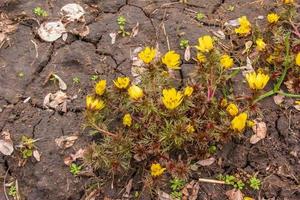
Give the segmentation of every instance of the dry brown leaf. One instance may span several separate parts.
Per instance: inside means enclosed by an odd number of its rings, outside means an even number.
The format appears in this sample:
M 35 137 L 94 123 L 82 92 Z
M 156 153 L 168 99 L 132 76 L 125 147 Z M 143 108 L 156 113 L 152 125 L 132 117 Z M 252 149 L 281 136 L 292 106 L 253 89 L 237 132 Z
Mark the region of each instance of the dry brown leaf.
M 212 32 L 214 35 L 222 40 L 224 40 L 226 38 L 225 33 L 221 30 L 217 30 L 219 31 L 212 31 Z
M 132 186 L 133 182 L 133 179 L 130 179 L 128 183 L 125 188 L 125 192 L 123 193 L 122 198 L 123 200 L 128 199 L 130 198 L 130 194 L 133 184 Z
M 74 135 L 72 136 L 62 136 L 58 138 L 55 139 L 55 141 L 58 147 L 63 148 L 61 149 L 65 149 L 69 148 L 74 145 L 74 144 L 78 138 L 78 136 L 74 136 Z
M 252 47 L 253 43 L 252 41 L 247 41 L 245 44 L 245 48 L 242 53 L 243 54 L 247 53 L 251 47 Z
M 233 190 L 229 190 L 225 193 L 229 200 L 243 200 L 243 196 L 244 196 L 242 192 L 241 191 L 236 189 L 231 189 Z
M 131 33 L 131 37 L 134 37 L 138 34 L 139 30 L 139 23 L 138 21 L 135 27 L 134 26 Z
M 267 127 L 266 123 L 261 121 L 255 120 L 255 124 L 252 128 L 252 129 L 255 134 L 251 136 L 250 141 L 251 144 L 255 144 L 266 137 L 267 131 Z
M 41 25 L 38 30 L 38 34 L 42 40 L 46 41 L 47 42 L 51 42 L 55 41 L 61 37 L 63 33 L 67 32 L 66 31 L 65 27 L 61 21 L 54 21 L 52 22 L 45 22 L 42 24 Z
M 7 15 L 1 12 L 0 13 L 0 29 L 2 33 L 7 34 L 14 32 L 17 28 L 17 23 L 16 23 L 13 21 L 9 19 Z
M 111 38 L 111 44 L 115 44 L 116 40 L 117 33 L 110 33 L 109 35 Z
M 33 152 L 33 156 L 39 163 L 41 159 L 40 153 L 36 150 L 34 150 Z
M 81 149 L 78 150 L 75 154 L 71 154 L 68 156 L 64 158 L 64 163 L 69 166 L 73 163 L 72 162 L 76 161 L 78 159 L 82 159 L 84 155 L 85 151 L 85 150 L 81 148 Z
M 213 157 L 203 160 L 198 161 L 196 164 L 198 164 L 202 166 L 208 166 L 212 165 L 215 161 L 215 159 L 216 158 Z
M 1 135 L 3 139 L 0 140 L 0 152 L 5 155 L 11 155 L 13 152 L 14 151 L 13 142 L 11 139 L 10 134 L 8 131 L 3 131 Z
M 280 105 L 284 100 L 285 96 L 278 94 L 274 96 L 273 95 L 273 99 L 275 103 L 275 104 Z
M 100 190 L 98 189 L 94 189 L 93 191 L 88 194 L 88 196 L 86 196 L 84 200 L 96 200 L 97 198 L 97 196 L 98 198 L 100 194 Z
M 190 46 L 187 46 L 186 50 L 185 48 L 184 59 L 187 61 L 189 61 L 191 57 Z
M 168 194 L 160 190 L 157 191 L 158 197 L 158 199 L 161 200 L 172 200 L 172 197 Z
M 73 22 L 71 21 L 80 20 L 84 20 L 83 17 L 85 13 L 84 9 L 78 4 L 74 3 L 69 3 L 71 4 L 67 4 L 61 8 L 61 15 L 63 15 L 66 19 L 67 20 Z
M 63 104 L 67 102 L 68 98 L 68 97 L 65 92 L 59 91 L 58 91 L 54 94 L 50 93 L 46 95 L 43 102 L 43 106 L 46 108 L 52 108 L 58 110 L 63 110 Z
M 56 78 L 58 80 L 59 84 L 59 88 L 62 90 L 66 90 L 67 89 L 67 85 L 66 84 L 58 75 L 54 74 L 51 75 Z
M 189 183 L 182 189 L 183 199 L 190 200 L 197 200 L 198 195 L 200 187 L 199 182 L 197 182 L 193 180 Z

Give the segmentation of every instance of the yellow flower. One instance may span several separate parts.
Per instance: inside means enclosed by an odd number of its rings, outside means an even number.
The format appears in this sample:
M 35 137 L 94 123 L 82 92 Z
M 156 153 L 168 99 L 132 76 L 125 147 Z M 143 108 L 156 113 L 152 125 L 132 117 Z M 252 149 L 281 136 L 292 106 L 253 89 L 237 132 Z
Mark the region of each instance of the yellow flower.
M 128 88 L 128 93 L 131 99 L 132 98 L 133 100 L 137 100 L 143 97 L 144 95 L 143 90 L 139 87 L 135 85 L 133 85 Z
M 294 0 L 283 0 L 283 3 L 288 4 L 294 3 Z
M 266 60 L 269 64 L 273 64 L 275 59 L 276 59 L 276 56 L 274 55 L 270 55 Z
M 251 25 L 246 16 L 243 16 L 238 19 L 238 20 L 240 24 L 241 25 L 237 28 L 235 30 L 236 33 L 241 35 L 244 36 L 248 35 L 250 33 L 251 29 Z
M 106 80 L 101 80 L 96 84 L 95 89 L 96 94 L 101 96 L 105 91 L 106 87 Z
M 267 15 L 267 19 L 269 23 L 274 23 L 278 22 L 279 18 L 279 16 L 275 13 L 271 13 Z
M 211 51 L 214 47 L 213 44 L 213 40 L 211 36 L 207 35 L 204 36 L 199 38 L 198 39 L 198 46 L 196 46 L 197 49 L 202 52 L 207 52 Z
M 86 99 L 86 106 L 88 110 L 94 111 L 103 109 L 105 106 L 104 102 L 101 100 L 95 98 L 91 96 L 87 96 Z
M 228 102 L 226 98 L 223 98 L 220 103 L 220 105 L 223 109 L 224 108 L 228 105 Z
M 246 75 L 246 79 L 250 88 L 255 90 L 259 90 L 264 88 L 268 82 L 270 77 L 268 75 L 264 74 L 261 72 L 255 73 L 257 72 L 251 72 L 247 74 Z
M 145 49 L 138 54 L 139 59 L 141 59 L 144 63 L 148 64 L 149 63 L 155 58 L 156 54 L 156 50 L 154 48 L 146 47 Z
M 298 53 L 295 60 L 296 64 L 296 65 L 300 66 L 300 53 Z
M 237 106 L 233 103 L 231 103 L 227 106 L 226 111 L 232 116 L 236 116 L 238 114 L 239 110 Z
M 247 116 L 248 118 L 247 113 L 244 112 L 235 117 L 234 118 L 231 122 L 231 127 L 234 131 L 239 132 L 243 132 L 244 129 L 246 125 L 247 118 Z
M 257 47 L 256 47 L 258 51 L 262 51 L 265 50 L 266 46 L 266 43 L 263 41 L 264 40 L 260 38 L 256 40 L 256 43 Z
M 247 126 L 250 128 L 252 128 L 255 124 L 256 123 L 252 120 L 247 120 Z
M 151 176 L 155 176 L 154 177 L 162 175 L 163 173 L 166 169 L 167 168 L 162 168 L 160 164 L 159 163 L 157 164 L 152 164 L 151 167 Z
M 227 69 L 231 68 L 232 67 L 234 63 L 233 60 L 229 55 L 225 54 L 226 55 L 222 55 L 220 59 L 220 63 L 222 68 Z
M 132 124 L 132 118 L 130 114 L 125 114 L 123 118 L 123 125 L 126 126 L 130 127 Z
M 197 58 L 198 62 L 203 63 L 205 63 L 207 60 L 206 56 L 202 53 L 200 52 L 197 53 Z
M 184 91 L 184 95 L 189 97 L 190 96 L 191 96 L 194 90 L 193 87 L 189 86 L 185 87 Z
M 190 124 L 188 124 L 187 128 L 186 126 L 186 131 L 191 134 L 192 133 L 196 132 L 195 131 L 194 127 Z
M 162 58 L 162 63 L 166 65 L 168 68 L 173 69 L 180 69 L 180 55 L 178 54 L 174 51 L 170 51 L 166 53 Z
M 124 89 L 127 88 L 130 82 L 130 79 L 127 77 L 118 77 L 117 79 L 113 81 L 115 86 L 120 89 Z
M 170 89 L 164 89 L 163 91 L 163 95 L 162 99 L 163 103 L 167 109 L 173 110 L 181 104 L 183 100 L 183 94 L 175 89 L 176 88 L 172 88 Z

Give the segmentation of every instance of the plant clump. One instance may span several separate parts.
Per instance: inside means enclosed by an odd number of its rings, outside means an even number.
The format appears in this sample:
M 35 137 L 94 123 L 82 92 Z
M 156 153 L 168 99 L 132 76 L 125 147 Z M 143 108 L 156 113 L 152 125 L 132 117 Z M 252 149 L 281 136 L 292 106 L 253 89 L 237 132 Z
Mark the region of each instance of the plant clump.
M 265 21 L 268 25 L 264 30 L 252 24 L 246 16 L 242 16 L 238 19 L 239 27 L 228 30 L 241 41 L 251 40 L 252 44 L 247 50 L 247 56 L 238 57 L 229 50 L 221 47 L 217 38 L 210 35 L 199 36 L 198 43 L 190 46 L 195 62 L 195 67 L 188 79 L 183 80 L 177 77 L 182 67 L 181 55 L 174 50 L 170 50 L 161 54 L 158 49 L 148 46 L 138 53 L 138 57 L 143 64 L 143 72 L 139 74 L 139 81 L 127 76 L 120 76 L 111 81 L 102 79 L 96 84 L 93 91 L 86 97 L 86 126 L 97 132 L 102 137 L 90 145 L 85 154 L 85 162 L 96 170 L 103 170 L 115 174 L 144 165 L 147 169 L 144 175 L 156 181 L 168 173 L 174 178 L 186 179 L 190 172 L 190 164 L 202 156 L 198 152 L 217 151 L 211 148 L 216 143 L 226 141 L 233 137 L 240 137 L 249 127 L 253 127 L 256 123 L 252 120 L 258 113 L 253 109 L 256 103 L 265 98 L 275 94 L 299 98 L 300 95 L 282 92 L 280 88 L 283 82 L 300 75 L 300 53 L 294 54 L 291 47 L 297 44 L 296 39 L 291 36 L 291 30 L 282 25 L 288 21 L 292 22 L 295 10 L 291 1 L 284 1 L 284 8 L 281 13 L 269 13 Z M 238 97 L 233 90 L 232 79 L 244 69 L 239 64 L 244 63 L 251 57 L 251 69 L 243 70 L 244 79 L 240 84 L 244 84 L 250 95 Z M 239 189 L 244 188 L 244 183 L 232 177 L 226 177 L 225 181 Z M 123 35 L 126 20 L 119 18 L 118 22 Z M 253 188 L 259 188 L 258 182 L 252 179 Z M 180 46 L 186 48 L 190 44 L 182 41 Z M 264 92 L 269 86 L 273 88 L 269 92 Z M 276 83 L 273 87 L 270 82 Z M 253 58 L 252 54 L 257 55 Z M 174 192 L 178 192 L 177 188 Z

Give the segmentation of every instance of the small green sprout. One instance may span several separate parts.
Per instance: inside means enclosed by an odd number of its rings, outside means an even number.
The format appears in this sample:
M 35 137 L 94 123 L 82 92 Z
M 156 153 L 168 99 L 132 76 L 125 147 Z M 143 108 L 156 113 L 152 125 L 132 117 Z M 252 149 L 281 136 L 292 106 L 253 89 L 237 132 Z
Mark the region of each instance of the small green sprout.
M 215 154 L 217 151 L 217 147 L 214 145 L 212 145 L 208 148 L 208 152 L 211 154 Z
M 123 37 L 130 35 L 129 31 L 128 33 L 127 31 L 126 33 L 125 26 L 127 22 L 125 17 L 124 16 L 120 16 L 117 18 L 117 22 L 119 26 L 120 31 L 119 29 L 118 33 L 121 34 L 122 34 Z
M 83 167 L 74 163 L 72 163 L 70 167 L 70 172 L 75 176 L 77 176 L 80 172 L 82 168 Z
M 250 187 L 254 189 L 255 190 L 259 190 L 261 185 L 261 181 L 257 178 L 255 177 L 257 176 L 252 176 L 254 177 L 251 177 L 249 181 Z
M 95 81 L 100 77 L 97 75 L 93 75 L 89 78 L 93 81 Z
M 228 185 L 232 185 L 233 187 L 238 189 L 241 190 L 245 187 L 245 185 L 242 180 L 237 179 L 235 176 L 231 175 L 227 175 L 223 176 L 224 175 L 219 175 L 218 178 L 219 179 L 224 181 L 226 185 L 227 184 Z
M 33 11 L 34 14 L 41 17 L 47 17 L 48 15 L 48 14 L 43 8 L 39 7 L 35 7 Z
M 201 21 L 205 16 L 203 13 L 199 12 L 196 14 L 196 19 L 199 21 Z
M 172 186 L 170 186 L 173 191 L 177 191 L 181 190 L 184 186 L 185 185 L 185 181 L 179 178 L 175 178 L 170 181 L 171 185 Z
M 75 84 L 79 84 L 80 82 L 80 78 L 78 77 L 74 77 L 73 80 L 74 85 Z
M 17 190 L 15 185 L 14 184 L 9 187 L 8 195 L 14 197 L 16 197 L 17 193 Z
M 172 191 L 174 192 L 170 192 L 172 193 L 170 194 L 173 200 L 174 199 L 182 199 L 182 195 L 183 196 L 182 192 L 178 191 Z
M 32 157 L 33 153 L 33 151 L 36 147 L 34 143 L 37 141 L 29 137 L 23 135 L 21 139 L 20 149 L 22 156 L 23 159 L 27 159 L 31 157 Z
M 180 42 L 180 48 L 183 49 L 187 48 L 189 45 L 189 40 L 185 39 L 181 39 Z
M 243 182 L 244 181 L 239 180 L 237 181 L 236 182 L 233 186 L 235 186 L 233 187 L 240 190 L 244 189 L 245 185 Z

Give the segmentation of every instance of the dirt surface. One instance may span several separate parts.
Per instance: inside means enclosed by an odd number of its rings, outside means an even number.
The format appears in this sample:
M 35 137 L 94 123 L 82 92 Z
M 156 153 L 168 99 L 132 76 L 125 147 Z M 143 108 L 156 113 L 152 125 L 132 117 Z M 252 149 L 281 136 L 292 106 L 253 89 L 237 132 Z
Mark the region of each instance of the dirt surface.
M 224 22 L 245 15 L 251 20 L 260 15 L 264 15 L 274 8 L 269 6 L 270 1 L 263 1 L 261 5 L 259 1 L 239 0 L 190 0 L 186 6 L 174 0 L 103 0 L 99 1 L 91 0 L 74 1 L 64 0 L 59 1 L 51 0 L 46 1 L 42 0 L 30 1 L 24 0 L 0 1 L 1 12 L 5 12 L 10 18 L 19 22 L 18 28 L 14 33 L 9 35 L 10 39 L 8 43 L 0 49 L 0 131 L 9 131 L 15 144 L 19 143 L 23 134 L 39 140 L 36 144 L 41 155 L 41 161 L 37 162 L 34 158 L 28 160 L 24 167 L 19 167 L 17 155 L 9 156 L 0 155 L 0 200 L 5 199 L 2 187 L 5 173 L 8 171 L 7 179 L 14 178 L 18 180 L 21 195 L 27 200 L 62 200 L 66 199 L 75 200 L 84 199 L 85 191 L 92 184 L 103 178 L 74 177 L 63 161 L 64 157 L 86 146 L 92 139 L 83 128 L 85 95 L 91 90 L 94 82 L 89 79 L 93 75 L 110 80 L 121 74 L 130 75 L 130 52 L 137 47 L 142 47 L 146 45 L 154 46 L 158 44 L 161 52 L 165 52 L 167 48 L 167 43 L 162 27 L 163 22 L 169 39 L 171 48 L 183 54 L 183 50 L 179 49 L 179 43 L 181 36 L 189 39 L 191 44 L 195 44 L 199 36 L 221 28 Z M 281 107 L 274 104 L 272 97 L 260 103 L 258 110 L 267 123 L 268 129 L 267 138 L 254 145 L 249 144 L 249 138 L 251 131 L 246 132 L 243 138 L 218 146 L 219 150 L 216 156 L 220 161 L 208 167 L 199 168 L 193 178 L 214 178 L 219 174 L 232 174 L 237 172 L 251 174 L 259 172 L 258 176 L 263 182 L 261 191 L 246 190 L 244 193 L 257 199 L 300 200 L 300 162 L 299 158 L 300 150 L 300 113 L 294 109 Z M 58 17 L 60 8 L 64 5 L 72 2 L 79 3 L 86 11 L 86 22 L 90 30 L 89 34 L 83 38 L 70 34 L 65 42 L 61 39 L 51 43 L 47 43 L 38 38 L 36 31 L 39 25 L 31 18 L 35 17 L 32 11 L 37 6 L 44 8 L 49 14 L 49 19 L 54 19 Z M 54 93 L 59 90 L 58 85 L 45 81 L 51 72 L 60 76 L 68 86 L 66 93 L 71 97 L 77 97 L 67 103 L 67 112 L 64 113 L 44 108 L 43 103 L 44 98 L 49 92 Z M 98 199 L 102 199 L 106 196 L 115 199 L 120 198 L 129 179 L 133 177 L 134 181 L 133 191 L 140 189 L 141 178 L 138 173 L 130 173 L 116 180 L 114 189 L 110 188 L 111 182 L 105 182 Z M 200 183 L 199 199 L 223 200 L 227 198 L 225 192 L 231 187 L 217 184 Z M 118 30 L 116 20 L 119 15 L 125 16 L 128 22 L 127 26 L 132 28 L 139 22 L 139 32 L 136 37 L 118 37 L 116 44 L 112 45 L 109 34 Z M 80 135 L 74 146 L 66 150 L 59 149 L 54 140 L 59 137 L 74 134 Z M 193 67 L 193 63 L 187 62 L 182 64 L 182 73 L 184 79 Z M 196 12 L 201 12 L 207 16 L 201 24 L 195 18 Z M 235 5 L 235 11 L 228 12 L 229 5 Z M 80 84 L 73 83 L 74 77 L 80 78 Z M 144 194 L 141 199 L 152 199 L 148 194 Z M 243 91 L 244 89 L 237 85 L 236 91 Z M 27 103 L 23 102 L 27 97 L 31 97 Z M 21 71 L 25 76 L 17 76 Z

